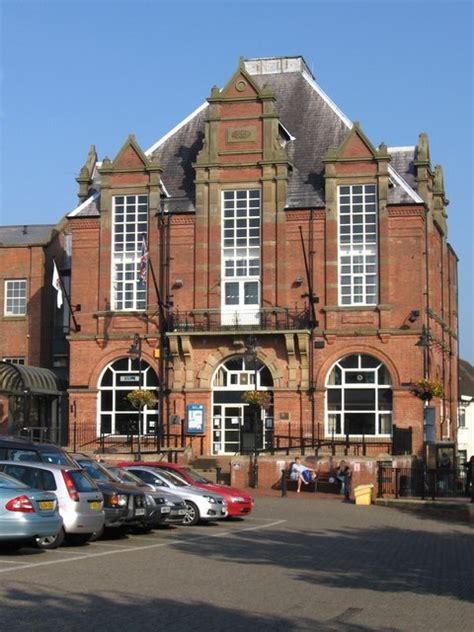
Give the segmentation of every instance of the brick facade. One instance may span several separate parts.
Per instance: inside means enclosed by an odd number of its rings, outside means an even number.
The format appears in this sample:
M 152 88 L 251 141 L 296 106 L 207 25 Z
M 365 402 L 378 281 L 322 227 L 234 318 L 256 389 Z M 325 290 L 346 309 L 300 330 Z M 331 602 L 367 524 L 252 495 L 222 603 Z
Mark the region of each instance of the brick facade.
M 160 420 L 165 444 L 182 429 L 170 425 L 171 414 L 185 420 L 187 403 L 205 405 L 204 454 L 212 453 L 212 381 L 218 367 L 231 357 L 242 355 L 249 336 L 255 335 L 257 357 L 268 369 L 272 378 L 274 434 L 315 441 L 327 435 L 325 428 L 327 375 L 336 361 L 349 354 L 365 354 L 381 360 L 390 374 L 393 393 L 393 424 L 400 429 L 412 429 L 412 453 L 423 456 L 423 402 L 410 392 L 410 383 L 426 375 L 442 382 L 445 396 L 431 401 L 436 410 L 436 439 L 454 440 L 457 393 L 457 339 L 456 256 L 447 242 L 446 205 L 441 169 L 430 167 L 427 135 L 420 135 L 411 184 L 395 182 L 390 166 L 395 158 L 383 144 L 375 149 L 357 123 L 345 129 L 339 120 L 331 142 L 325 143 L 320 158 L 322 172 L 311 174 L 315 190 L 320 187 L 322 202 L 288 201 L 297 196 L 298 153 L 291 147 L 304 140 L 302 132 L 292 140 L 286 133 L 288 103 L 279 99 L 271 85 L 262 85 L 243 62 L 223 90 L 212 89 L 199 135 L 191 128 L 189 144 L 167 154 L 167 142 L 145 153 L 130 136 L 114 160 L 97 161 L 94 150 L 78 179 L 82 204 L 100 187 L 100 208 L 70 214 L 68 229 L 73 234 L 71 301 L 82 305 L 76 317 L 81 331 L 69 333 L 70 357 L 69 395 L 75 413 L 69 424 L 91 441 L 98 435 L 98 404 L 100 380 L 107 365 L 127 356 L 135 332 L 143 339 L 142 358 L 161 378 L 163 405 Z M 260 189 L 262 202 L 261 281 L 260 311 L 272 326 L 214 327 L 210 324 L 220 317 L 223 290 L 221 193 L 226 190 Z M 372 306 L 341 306 L 338 297 L 338 185 L 376 184 L 378 207 L 378 302 Z M 162 298 L 162 315 L 150 273 L 148 279 L 148 310 L 121 312 L 112 310 L 111 283 L 112 206 L 114 195 L 148 195 L 149 204 L 149 254 Z M 282 324 L 280 317 L 291 312 L 311 315 L 302 243 L 306 248 L 309 280 L 319 301 L 315 306 L 317 324 Z M 167 188 L 182 162 L 186 164 L 182 185 L 169 195 Z M 19 326 L 16 341 L 11 348 L 22 349 L 25 333 Z M 428 334 L 428 348 L 417 345 L 423 332 Z M 14 266 L 30 265 L 23 252 Z M 283 70 L 274 80 L 276 89 L 285 78 Z M 39 347 L 28 356 L 39 362 Z M 375 454 L 384 450 L 377 446 L 368 449 Z M 42 280 L 31 277 L 40 289 Z M 178 312 L 181 320 L 171 319 Z

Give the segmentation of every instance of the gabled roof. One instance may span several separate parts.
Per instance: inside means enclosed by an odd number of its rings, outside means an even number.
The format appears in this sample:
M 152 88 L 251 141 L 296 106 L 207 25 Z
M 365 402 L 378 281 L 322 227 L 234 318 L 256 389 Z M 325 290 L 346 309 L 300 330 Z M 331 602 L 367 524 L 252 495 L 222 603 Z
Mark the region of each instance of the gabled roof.
M 53 231 L 56 225 L 30 225 L 8 226 L 0 226 L 0 246 L 20 246 L 43 245 L 47 244 L 53 236 Z
M 269 84 L 276 98 L 275 108 L 279 116 L 284 132 L 291 137 L 285 146 L 294 168 L 289 177 L 287 208 L 324 207 L 324 169 L 323 158 L 328 146 L 339 146 L 353 125 L 350 120 L 325 93 L 317 83 L 302 57 L 277 57 L 245 60 L 245 68 L 259 87 Z M 194 208 L 194 174 L 193 164 L 203 144 L 205 120 L 208 106 L 206 101 L 146 151 L 145 156 L 156 154 L 162 169 L 168 195 L 167 208 L 172 212 L 192 212 Z M 389 204 L 423 203 L 415 190 L 414 148 L 393 148 L 390 152 L 392 159 L 389 169 L 392 185 L 389 192 Z M 90 199 L 72 212 L 69 216 L 88 216 L 99 213 L 97 198 Z
M 474 397 L 474 367 L 470 363 L 463 359 L 459 359 L 459 397 L 466 396 Z

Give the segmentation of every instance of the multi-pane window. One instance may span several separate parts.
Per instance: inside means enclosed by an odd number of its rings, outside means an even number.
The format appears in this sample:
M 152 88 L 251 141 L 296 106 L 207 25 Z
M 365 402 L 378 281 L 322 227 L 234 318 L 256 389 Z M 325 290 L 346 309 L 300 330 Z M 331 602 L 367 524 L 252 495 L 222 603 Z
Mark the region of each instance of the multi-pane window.
M 144 238 L 147 239 L 148 227 L 148 195 L 126 195 L 113 197 L 113 252 L 112 256 L 113 270 L 112 292 L 113 298 L 113 310 L 139 310 L 146 309 L 146 283 L 139 278 L 140 257 Z
M 339 233 L 339 304 L 344 305 L 366 305 L 377 304 L 377 215 L 376 185 L 346 185 L 338 187 Z
M 392 430 L 392 391 L 390 374 L 385 366 L 376 358 L 368 355 L 354 354 L 345 357 L 338 361 L 329 374 L 326 384 L 327 389 L 326 412 L 326 433 L 330 435 L 390 435 Z
M 240 313 L 240 317 L 245 320 L 246 314 L 251 318 L 257 313 L 260 300 L 261 233 L 261 211 L 260 190 L 232 190 L 223 192 L 222 203 L 222 258 L 223 282 L 223 309 L 229 312 Z
M 98 434 L 120 434 L 124 435 L 137 434 L 139 421 L 141 422 L 140 434 L 155 434 L 158 430 L 158 404 L 154 407 L 145 406 L 140 415 L 138 410 L 134 409 L 127 397 L 128 393 L 139 388 L 156 391 L 158 386 L 158 378 L 153 368 L 144 361 L 129 358 L 121 358 L 110 364 L 104 372 L 99 384 L 99 400 L 98 413 L 99 419 Z
M 4 316 L 21 316 L 26 314 L 27 300 L 27 283 L 26 279 L 18 279 L 14 280 L 5 280 L 5 293 Z
M 15 365 L 24 365 L 25 363 L 25 357 L 23 356 L 14 356 L 12 357 L 4 357 L 3 356 L 2 361 Z

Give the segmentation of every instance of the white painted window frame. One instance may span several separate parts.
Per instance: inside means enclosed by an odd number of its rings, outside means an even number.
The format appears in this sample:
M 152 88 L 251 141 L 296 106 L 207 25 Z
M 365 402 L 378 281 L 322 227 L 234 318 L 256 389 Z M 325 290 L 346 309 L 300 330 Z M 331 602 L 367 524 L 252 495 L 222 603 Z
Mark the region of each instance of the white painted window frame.
M 349 354 L 358 356 L 358 368 L 346 368 L 341 366 L 340 362 L 344 360 L 347 356 L 340 358 L 331 368 L 328 372 L 326 380 L 325 409 L 325 437 L 332 437 L 341 438 L 346 436 L 345 429 L 345 412 L 353 412 L 371 414 L 375 414 L 375 430 L 374 434 L 365 434 L 366 437 L 391 437 L 393 432 L 393 403 L 391 410 L 381 410 L 379 407 L 378 391 L 393 387 L 392 382 L 378 384 L 378 373 L 380 369 L 385 368 L 386 374 L 390 374 L 387 368 L 381 361 L 376 367 L 361 367 L 361 361 L 362 356 L 369 355 L 364 353 Z M 373 409 L 363 409 L 355 411 L 346 405 L 344 394 L 341 392 L 341 406 L 340 410 L 334 411 L 329 411 L 329 390 L 336 390 L 343 391 L 347 389 L 354 390 L 375 390 L 375 405 Z M 355 383 L 346 383 L 344 375 L 349 372 L 371 373 L 375 373 L 374 383 L 364 383 L 359 385 Z M 330 376 L 338 365 L 342 376 L 341 385 L 329 384 Z M 381 419 L 383 416 L 390 417 L 390 425 L 392 429 L 390 433 L 380 431 L 381 427 Z M 340 432 L 333 431 L 333 425 L 329 416 L 340 417 Z M 362 435 L 349 434 L 353 437 Z
M 27 304 L 28 298 L 27 294 L 28 290 L 28 284 L 27 279 L 7 279 L 4 283 L 4 316 L 13 317 L 19 317 L 27 315 Z
M 146 283 L 140 282 L 138 278 L 142 245 L 144 236 L 148 240 L 148 194 L 124 194 L 114 196 L 112 203 L 113 215 L 111 287 L 112 307 L 113 311 L 130 311 L 145 310 L 147 306 L 147 290 Z M 126 234 L 133 238 L 127 247 Z M 133 219 L 127 219 L 127 215 L 133 215 Z M 123 241 L 119 235 L 124 235 Z M 127 233 L 129 226 L 131 231 Z
M 338 305 L 343 306 L 360 307 L 377 305 L 378 300 L 378 219 L 377 186 L 373 184 L 344 184 L 338 186 Z M 347 226 L 348 230 L 349 241 L 342 243 L 343 231 Z M 356 204 L 355 199 L 360 194 L 363 202 Z M 358 213 L 354 212 L 356 205 L 363 207 Z M 349 197 L 349 203 L 341 202 L 344 197 Z M 359 234 L 355 232 L 359 227 L 363 230 Z M 356 242 L 356 235 L 360 235 L 360 242 Z M 374 222 L 370 221 L 371 216 L 375 216 Z M 361 187 L 361 193 L 354 190 Z M 356 223 L 356 216 L 362 220 Z M 349 220 L 343 223 L 343 219 Z

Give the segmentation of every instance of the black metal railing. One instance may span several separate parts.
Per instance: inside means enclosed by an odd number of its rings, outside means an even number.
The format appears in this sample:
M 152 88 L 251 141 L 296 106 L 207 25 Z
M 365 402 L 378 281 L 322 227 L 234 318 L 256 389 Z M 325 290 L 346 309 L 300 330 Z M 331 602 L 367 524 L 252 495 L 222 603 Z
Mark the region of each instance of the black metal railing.
M 456 498 L 466 496 L 470 496 L 470 492 L 467 488 L 467 470 L 463 465 L 455 468 L 427 468 L 421 464 L 411 467 L 393 467 L 379 463 L 377 481 L 377 498 L 387 497 L 402 498 L 436 499 L 443 498 Z
M 272 444 L 268 451 L 274 454 L 278 452 L 284 452 L 288 455 L 293 451 L 298 451 L 304 455 L 307 450 L 314 450 L 317 457 L 320 452 L 329 452 L 333 456 L 339 455 L 350 456 L 365 456 L 373 454 L 374 450 L 389 454 L 393 454 L 393 442 L 391 438 L 379 437 L 371 435 L 360 435 L 356 436 L 347 434 L 343 436 L 332 435 L 328 437 L 320 435 L 318 430 L 313 437 L 311 433 L 299 434 L 294 434 L 289 431 L 287 434 L 274 434 Z
M 191 447 L 202 454 L 204 447 L 204 436 L 189 436 L 184 434 L 181 428 L 178 432 L 170 433 L 162 431 L 160 435 L 156 433 L 137 436 L 137 432 L 130 432 L 125 434 L 103 433 L 98 434 L 91 428 L 85 428 L 74 423 L 69 436 L 69 446 L 72 451 L 93 451 L 100 454 L 117 452 L 134 454 L 166 454 L 172 461 L 176 461 L 178 453 L 184 451 L 186 447 Z
M 230 313 L 226 313 L 211 310 L 202 312 L 185 311 L 176 311 L 169 314 L 167 328 L 168 332 L 179 331 L 202 332 L 232 330 L 236 328 L 245 328 L 261 330 L 300 330 L 309 328 L 310 316 L 308 310 L 293 310 L 282 308 L 275 308 L 256 312 L 237 311 Z

